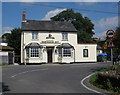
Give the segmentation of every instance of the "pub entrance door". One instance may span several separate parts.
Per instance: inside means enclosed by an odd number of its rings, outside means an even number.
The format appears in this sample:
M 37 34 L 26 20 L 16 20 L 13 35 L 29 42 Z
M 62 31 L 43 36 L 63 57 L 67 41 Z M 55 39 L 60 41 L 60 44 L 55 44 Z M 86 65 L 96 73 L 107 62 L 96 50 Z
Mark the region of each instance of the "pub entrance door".
M 52 58 L 53 60 L 52 56 L 53 58 L 53 48 L 47 48 L 47 61 L 48 63 L 52 63 Z

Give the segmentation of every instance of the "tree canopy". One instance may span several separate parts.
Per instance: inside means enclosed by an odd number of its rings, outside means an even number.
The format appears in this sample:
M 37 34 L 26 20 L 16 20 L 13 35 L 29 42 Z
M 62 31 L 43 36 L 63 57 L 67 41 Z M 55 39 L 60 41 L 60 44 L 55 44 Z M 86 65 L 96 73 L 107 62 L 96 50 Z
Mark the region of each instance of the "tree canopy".
M 1 38 L 2 38 L 2 42 L 8 43 L 7 42 L 8 38 L 10 35 L 10 33 L 7 33 L 3 34 Z
M 90 20 L 88 17 L 84 17 L 79 13 L 74 12 L 72 9 L 68 9 L 51 18 L 52 21 L 58 21 L 71 22 L 75 27 L 78 31 L 77 32 L 78 39 L 78 43 L 89 43 L 93 42 L 92 36 L 94 35 L 93 28 L 94 30 L 94 25 Z
M 21 47 L 21 29 L 20 28 L 16 28 L 12 30 L 11 33 L 6 33 L 2 35 L 2 40 L 3 38 L 5 43 L 6 41 L 8 44 L 8 46 L 10 46 L 14 48 L 15 49 L 15 53 L 16 55 L 20 55 Z
M 120 27 L 117 27 L 113 41 L 115 45 L 115 46 L 120 54 Z

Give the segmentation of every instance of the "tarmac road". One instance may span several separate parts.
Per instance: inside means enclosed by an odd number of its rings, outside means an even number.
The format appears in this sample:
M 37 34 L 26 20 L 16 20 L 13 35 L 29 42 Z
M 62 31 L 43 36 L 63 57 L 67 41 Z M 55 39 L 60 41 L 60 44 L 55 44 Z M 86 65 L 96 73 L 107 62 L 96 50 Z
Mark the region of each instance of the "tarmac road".
M 55 65 L 50 64 L 46 65 L 27 65 L 9 66 L 5 66 L 2 68 L 3 84 L 3 93 L 96 93 L 92 91 L 85 88 L 81 83 L 82 79 L 91 74 L 102 69 L 107 67 L 111 65 L 110 63 L 84 63 L 80 63 L 78 64 L 73 64 Z M 85 81 L 85 85 L 88 85 L 87 81 L 86 83 Z M 91 88 L 94 89 L 94 87 Z

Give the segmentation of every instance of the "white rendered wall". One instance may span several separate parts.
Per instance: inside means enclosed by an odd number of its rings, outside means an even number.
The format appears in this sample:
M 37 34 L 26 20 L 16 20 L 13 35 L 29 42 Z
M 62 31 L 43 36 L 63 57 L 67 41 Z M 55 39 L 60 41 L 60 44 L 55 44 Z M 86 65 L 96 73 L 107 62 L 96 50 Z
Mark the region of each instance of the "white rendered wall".
M 62 60 L 60 61 L 65 62 L 75 62 L 73 61 L 78 62 L 96 62 L 96 46 L 98 45 L 94 44 L 77 44 L 77 33 L 75 32 L 69 32 L 68 35 L 68 41 L 63 41 L 62 38 L 62 32 L 50 32 L 51 36 L 55 38 L 54 41 L 58 41 L 62 44 L 63 43 L 68 43 L 72 45 L 73 47 L 74 45 L 75 51 L 75 59 L 74 61 L 74 56 L 71 58 L 62 58 Z M 24 47 L 30 43 L 34 43 L 33 42 L 41 44 L 42 40 L 43 41 L 49 40 L 45 38 L 48 37 L 49 33 L 49 32 L 45 31 L 39 31 L 38 34 L 38 39 L 34 40 L 32 38 L 32 31 L 25 31 L 24 36 Z M 42 56 L 39 58 L 29 58 L 29 63 L 36 63 L 47 62 L 47 50 L 43 49 L 45 50 L 42 49 Z M 21 60 L 22 64 L 26 59 L 26 50 L 25 52 L 23 52 L 23 33 L 22 31 L 21 40 Z M 53 62 L 58 62 L 61 60 L 58 60 L 58 54 L 55 54 L 55 48 L 54 48 L 53 52 L 52 56 L 53 54 L 52 58 Z M 88 49 L 89 54 L 88 58 L 84 58 L 83 55 L 83 49 Z M 50 45 L 49 43 L 48 45 Z M 23 53 L 24 53 L 25 53 L 24 55 Z M 25 58 L 23 58 L 24 56 Z M 24 59 L 24 61 L 22 60 Z
M 96 62 L 97 61 L 96 54 L 96 46 L 98 45 L 94 44 L 80 44 L 76 46 L 75 49 L 75 54 L 76 52 L 75 57 L 76 62 Z M 88 57 L 83 57 L 83 49 L 88 49 Z

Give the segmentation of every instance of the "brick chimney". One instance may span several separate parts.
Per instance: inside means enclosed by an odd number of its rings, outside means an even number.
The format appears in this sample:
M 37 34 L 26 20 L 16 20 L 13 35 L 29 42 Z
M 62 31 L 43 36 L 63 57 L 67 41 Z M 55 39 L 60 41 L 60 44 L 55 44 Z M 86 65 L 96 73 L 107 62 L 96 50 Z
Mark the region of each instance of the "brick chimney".
M 22 16 L 22 22 L 26 22 L 26 13 L 27 12 L 23 11 Z

